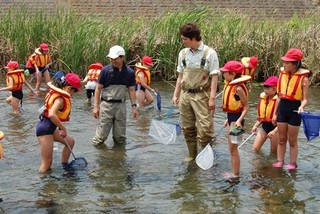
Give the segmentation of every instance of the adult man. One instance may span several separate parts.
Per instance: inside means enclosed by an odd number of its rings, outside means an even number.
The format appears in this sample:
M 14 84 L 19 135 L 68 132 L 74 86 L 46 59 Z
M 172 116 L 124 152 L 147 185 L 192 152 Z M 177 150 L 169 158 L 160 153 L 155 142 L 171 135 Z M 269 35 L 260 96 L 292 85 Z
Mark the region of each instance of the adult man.
M 96 134 L 92 141 L 93 145 L 98 145 L 104 143 L 107 139 L 111 129 L 113 130 L 113 141 L 120 144 L 125 143 L 126 139 L 126 94 L 128 91 L 131 104 L 133 118 L 137 118 L 138 114 L 136 108 L 137 106 L 135 102 L 136 99 L 135 94 L 135 75 L 133 70 L 124 64 L 125 56 L 125 50 L 120 46 L 117 45 L 110 48 L 109 54 L 107 56 L 112 63 L 104 67 L 103 67 L 99 76 L 97 85 L 95 90 L 93 115 L 95 118 L 99 118 L 99 123 L 96 130 Z
M 182 127 L 189 153 L 189 155 L 184 161 L 190 161 L 194 160 L 198 152 L 208 144 L 213 139 L 213 122 L 212 118 L 215 108 L 215 98 L 218 84 L 219 64 L 217 54 L 213 49 L 203 44 L 199 27 L 193 23 L 188 23 L 180 28 L 180 36 L 184 45 L 186 46 L 179 54 L 177 67 L 178 77 L 172 101 L 174 105 L 180 104 L 180 111 Z M 181 89 L 183 91 L 180 98 Z M 199 148 L 196 147 L 198 143 Z

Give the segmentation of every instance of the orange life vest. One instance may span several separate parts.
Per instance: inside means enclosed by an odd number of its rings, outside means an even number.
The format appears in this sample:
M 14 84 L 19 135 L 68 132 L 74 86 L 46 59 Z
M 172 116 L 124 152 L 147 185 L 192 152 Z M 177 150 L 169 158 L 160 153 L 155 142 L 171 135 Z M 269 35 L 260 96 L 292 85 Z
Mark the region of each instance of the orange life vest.
M 260 99 L 258 105 L 257 114 L 258 112 L 258 117 L 257 119 L 262 122 L 272 122 L 272 118 L 274 113 L 276 101 L 277 99 L 277 95 L 273 96 L 270 100 L 268 97 L 263 91 L 260 95 Z
M 229 83 L 225 81 L 225 85 L 223 91 L 223 111 L 231 113 L 238 113 L 242 111 L 243 110 L 243 106 L 241 102 L 241 100 L 236 100 L 235 94 L 236 96 L 236 90 L 237 86 L 239 86 L 243 88 L 246 96 L 248 96 L 248 91 L 246 87 L 245 82 L 249 81 L 251 78 L 251 77 L 247 75 L 244 75 L 239 78 L 235 79 L 230 82 Z
M 53 83 L 49 82 L 46 84 L 49 86 L 50 90 L 47 94 L 45 98 L 44 109 L 44 111 L 43 115 L 48 118 L 49 111 L 52 107 L 54 102 L 57 98 L 62 97 L 64 101 L 63 102 L 63 108 L 61 109 L 57 112 L 57 116 L 59 117 L 60 121 L 65 122 L 70 120 L 69 115 L 70 117 L 71 109 L 71 98 L 69 93 L 51 84 Z
M 297 71 L 291 76 L 289 72 L 283 70 L 283 67 L 279 77 L 277 88 L 277 91 L 278 95 L 281 99 L 298 100 L 302 100 L 303 98 L 302 81 L 305 76 L 307 76 L 310 72 L 309 70 L 303 69 L 301 68 Z
M 102 71 L 99 69 L 90 69 L 87 74 L 88 78 L 88 81 L 97 81 L 100 73 Z
M 29 56 L 26 67 L 29 68 L 34 68 L 34 64 L 35 64 L 39 67 L 44 67 L 51 62 L 49 52 L 45 54 L 43 54 L 40 50 L 40 48 L 37 48 L 34 53 Z M 37 61 L 36 59 L 37 57 Z M 28 67 L 29 66 L 31 67 Z
M 142 72 L 144 75 L 144 81 L 149 87 L 150 85 L 151 80 L 150 76 L 151 78 L 150 70 L 144 66 L 143 66 L 139 63 L 138 62 L 135 66 L 136 70 L 135 75 L 136 83 L 140 84 L 141 86 L 141 81 L 139 75 L 138 77 L 138 73 Z
M 20 69 L 16 70 L 10 71 L 6 73 L 6 82 L 8 87 L 9 85 L 9 77 L 12 77 L 13 79 L 13 89 L 10 91 L 17 91 L 22 90 L 22 87 L 25 81 L 24 72 L 24 70 L 23 69 Z

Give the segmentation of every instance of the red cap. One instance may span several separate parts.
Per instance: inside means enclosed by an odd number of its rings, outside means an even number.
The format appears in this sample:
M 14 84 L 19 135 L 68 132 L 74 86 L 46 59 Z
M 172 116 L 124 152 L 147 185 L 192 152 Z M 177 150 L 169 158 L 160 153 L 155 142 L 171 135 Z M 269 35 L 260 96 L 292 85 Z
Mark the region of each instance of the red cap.
M 265 86 L 269 86 L 273 87 L 277 86 L 278 81 L 278 77 L 276 76 L 270 76 L 264 83 L 263 85 Z
M 72 73 L 68 73 L 65 77 L 65 79 L 70 85 L 74 87 L 79 91 L 81 91 L 81 81 L 80 77 L 76 74 Z
M 1 141 L 4 137 L 4 133 L 0 131 L 0 139 Z
M 302 60 L 303 56 L 303 52 L 300 50 L 296 48 L 291 48 L 293 49 L 289 49 L 285 55 L 286 56 L 284 56 L 280 58 L 284 61 L 298 61 Z
M 242 73 L 245 68 L 244 66 L 241 62 L 235 61 L 229 61 L 224 65 L 225 66 L 219 69 L 219 70 L 223 72 L 229 72 Z
M 147 65 L 152 66 L 153 66 L 152 58 L 148 56 L 144 56 L 142 59 L 142 62 Z
M 255 69 L 257 66 L 258 62 L 258 58 L 254 56 L 253 56 L 251 57 L 250 58 L 250 59 L 248 63 L 250 68 L 251 68 Z
M 40 44 L 39 48 L 44 51 L 48 51 L 49 49 L 48 45 L 49 44 L 44 43 Z
M 91 70 L 89 69 L 100 70 L 104 67 L 103 66 L 100 62 L 96 62 L 96 63 L 89 65 L 88 69 Z
M 6 66 L 5 68 L 15 69 L 19 68 L 19 63 L 16 61 L 9 61 Z

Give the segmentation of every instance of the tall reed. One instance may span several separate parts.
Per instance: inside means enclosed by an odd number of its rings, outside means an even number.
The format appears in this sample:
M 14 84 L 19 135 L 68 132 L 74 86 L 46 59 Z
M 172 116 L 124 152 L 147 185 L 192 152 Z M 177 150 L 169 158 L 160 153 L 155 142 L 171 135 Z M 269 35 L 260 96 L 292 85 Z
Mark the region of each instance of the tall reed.
M 239 60 L 243 57 L 255 55 L 259 58 L 258 76 L 262 82 L 268 76 L 277 74 L 281 65 L 281 58 L 289 48 L 294 47 L 302 49 L 305 54 L 304 60 L 313 72 L 311 79 L 313 83 L 318 83 L 320 54 L 320 14 L 318 13 L 306 18 L 300 18 L 294 15 L 290 20 L 254 19 L 237 11 L 224 10 L 217 14 L 226 14 L 218 17 L 209 7 L 184 10 L 161 14 L 151 20 L 140 16 L 134 20 L 128 17 L 113 19 L 105 17 L 99 17 L 94 14 L 90 16 L 79 16 L 73 11 L 66 7 L 60 7 L 55 16 L 48 16 L 40 10 L 35 16 L 30 16 L 24 6 L 12 8 L 5 16 L 0 17 L 0 63 L 3 67 L 9 59 L 17 59 L 21 64 L 25 63 L 25 58 L 42 42 L 48 42 L 53 59 L 58 59 L 57 69 L 64 70 L 71 70 L 83 76 L 89 64 L 99 61 L 105 64 L 110 63 L 106 57 L 109 48 L 116 44 L 122 45 L 126 51 L 126 57 L 129 64 L 133 65 L 144 55 L 149 55 L 157 62 L 154 70 L 159 71 L 166 80 L 174 79 L 178 53 L 183 47 L 178 32 L 180 27 L 187 22 L 195 22 L 201 26 L 204 43 L 214 48 L 218 53 L 221 67 L 227 60 L 234 59 Z

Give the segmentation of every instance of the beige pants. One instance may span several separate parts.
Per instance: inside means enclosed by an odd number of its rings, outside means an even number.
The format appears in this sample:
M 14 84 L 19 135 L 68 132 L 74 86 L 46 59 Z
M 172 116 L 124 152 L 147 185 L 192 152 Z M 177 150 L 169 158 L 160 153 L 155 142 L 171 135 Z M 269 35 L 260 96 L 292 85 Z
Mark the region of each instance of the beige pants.
M 100 106 L 99 124 L 96 130 L 96 134 L 91 142 L 95 145 L 101 144 L 105 142 L 107 139 L 111 129 L 112 127 L 113 133 L 113 139 L 115 143 L 125 143 L 126 139 L 126 104 L 125 102 L 121 103 L 109 103 L 105 101 L 101 101 Z
M 198 93 L 193 93 L 183 92 L 181 96 L 180 107 L 181 120 L 183 133 L 190 153 L 190 149 L 193 150 L 195 149 L 189 147 L 196 147 L 198 142 L 203 149 L 212 139 L 213 137 L 213 119 L 211 115 L 210 111 L 208 107 L 208 98 L 204 92 Z M 193 156 L 196 154 L 189 154 Z

